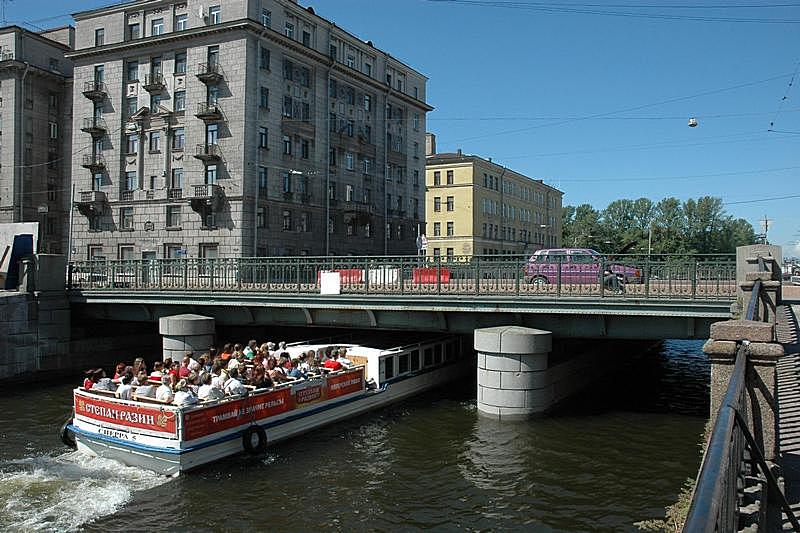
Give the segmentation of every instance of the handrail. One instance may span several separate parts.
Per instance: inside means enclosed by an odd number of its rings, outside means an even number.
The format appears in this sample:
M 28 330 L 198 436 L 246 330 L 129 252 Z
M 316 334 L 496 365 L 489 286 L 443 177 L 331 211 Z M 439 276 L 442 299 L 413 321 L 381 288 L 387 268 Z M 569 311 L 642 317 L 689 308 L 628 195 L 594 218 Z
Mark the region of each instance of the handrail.
M 750 299 L 745 314 L 744 319 L 750 321 L 754 320 L 756 307 L 761 295 L 762 284 L 762 280 L 756 280 L 754 283 Z

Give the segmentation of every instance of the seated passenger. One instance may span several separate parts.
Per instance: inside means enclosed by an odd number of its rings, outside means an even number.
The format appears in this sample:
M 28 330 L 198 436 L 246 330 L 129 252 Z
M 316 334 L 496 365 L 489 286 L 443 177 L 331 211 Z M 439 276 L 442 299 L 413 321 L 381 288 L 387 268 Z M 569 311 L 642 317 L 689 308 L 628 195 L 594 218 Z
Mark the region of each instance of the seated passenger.
M 250 384 L 256 387 L 256 389 L 263 389 L 273 387 L 274 385 L 271 379 L 267 376 L 263 366 L 256 366 L 253 371 L 253 376 L 251 380 L 250 379 Z
M 225 344 L 222 351 L 220 355 L 221 360 L 223 361 L 227 361 L 231 358 L 233 353 L 233 349 L 231 344 Z
M 178 369 L 178 375 L 179 379 L 185 379 L 191 372 L 189 366 L 191 357 L 185 355 Z
M 113 380 L 117 381 L 124 375 L 126 367 L 126 364 L 123 362 L 118 362 L 115 368 L 115 374 Z
M 201 380 L 201 385 L 198 390 L 198 398 L 201 400 L 218 400 L 224 398 L 225 394 L 222 388 L 213 386 L 212 383 L 212 374 L 204 374 Z
M 256 353 L 257 349 L 257 341 L 253 339 L 249 341 L 247 346 L 243 349 L 243 354 L 246 359 L 251 360 L 253 359 Z
M 138 357 L 134 360 L 133 367 L 133 372 L 134 376 L 138 376 L 142 372 L 146 373 L 147 367 L 146 363 L 142 357 Z
M 334 352 L 332 354 L 332 358 L 327 359 L 323 364 L 323 367 L 331 371 L 338 371 L 343 369 L 343 365 L 338 361 L 338 353 Z
M 156 387 L 148 381 L 148 376 L 144 373 L 140 373 L 137 380 L 140 383 L 133 393 L 133 399 L 142 398 L 154 398 L 156 391 Z
M 198 403 L 198 399 L 191 391 L 188 383 L 185 379 L 181 379 L 176 386 L 176 391 L 172 401 L 173 404 L 181 407 L 191 405 Z
M 161 386 L 160 385 L 156 391 L 155 399 L 166 402 L 172 402 L 174 398 L 172 387 L 170 386 L 171 382 L 171 378 L 167 375 L 162 377 Z
M 288 378 L 289 377 L 296 379 L 306 379 L 306 374 L 300 370 L 299 366 L 300 364 L 298 359 L 292 359 L 290 363 L 291 369 L 288 374 Z
M 155 361 L 153 365 L 153 370 L 150 374 L 149 379 L 155 382 L 160 383 L 161 378 L 163 375 L 163 362 L 159 361 Z
M 118 398 L 125 400 L 132 400 L 132 388 L 131 383 L 133 379 L 132 373 L 127 373 L 120 378 L 120 384 L 115 393 Z
M 91 390 L 94 384 L 93 377 L 97 369 L 90 369 L 85 372 L 85 378 L 83 383 L 83 387 L 85 391 Z
M 350 367 L 354 366 L 354 363 L 346 357 L 346 354 L 347 350 L 344 346 L 339 349 L 339 355 L 338 359 L 339 363 L 346 367 Z
M 104 369 L 96 369 L 92 379 L 94 383 L 93 382 L 92 390 L 99 390 L 114 391 L 116 387 L 112 380 L 106 376 Z
M 230 358 L 227 365 L 227 369 L 230 370 L 237 369 L 240 367 L 241 363 L 239 359 L 240 358 L 235 356 Z
M 226 394 L 232 395 L 243 395 L 247 394 L 247 390 L 244 386 L 238 379 L 238 371 L 234 369 L 230 371 L 228 380 L 225 383 L 223 389 Z

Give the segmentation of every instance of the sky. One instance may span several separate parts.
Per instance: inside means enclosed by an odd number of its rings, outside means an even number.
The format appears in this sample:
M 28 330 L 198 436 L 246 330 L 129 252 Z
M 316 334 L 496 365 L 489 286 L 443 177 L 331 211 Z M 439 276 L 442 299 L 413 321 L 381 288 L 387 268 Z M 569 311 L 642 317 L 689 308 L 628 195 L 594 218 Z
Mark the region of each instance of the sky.
M 800 256 L 800 4 L 800 0 L 496 0 L 300 0 L 301 5 L 314 7 L 316 12 L 428 76 L 427 101 L 436 109 L 427 116 L 427 130 L 436 134 L 439 152 L 458 150 L 485 157 L 564 191 L 564 205 L 591 204 L 600 210 L 615 199 L 647 197 L 655 201 L 671 196 L 684 200 L 708 195 L 722 198 L 728 215 L 748 220 L 759 234 L 765 215 L 769 220 L 769 241 L 784 247 L 784 256 Z M 5 5 L 6 23 L 32 22 L 43 28 L 69 23 L 68 13 L 110 4 L 104 0 L 12 0 Z M 697 127 L 688 127 L 689 118 L 697 119 Z

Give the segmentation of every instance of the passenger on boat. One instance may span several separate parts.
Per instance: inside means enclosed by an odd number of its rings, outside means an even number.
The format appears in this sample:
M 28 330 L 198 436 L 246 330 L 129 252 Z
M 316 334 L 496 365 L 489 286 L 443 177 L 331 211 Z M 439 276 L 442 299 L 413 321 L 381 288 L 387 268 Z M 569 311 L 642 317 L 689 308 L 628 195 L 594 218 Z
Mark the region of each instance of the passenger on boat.
M 200 369 L 200 365 L 198 361 L 194 357 L 194 353 L 190 351 L 187 351 L 185 355 L 189 358 L 189 362 L 187 366 L 191 372 L 196 372 Z
M 287 347 L 287 343 L 284 341 L 280 341 L 278 344 L 278 350 L 282 352 L 284 352 L 285 351 Z
M 201 385 L 198 390 L 198 398 L 201 400 L 218 400 L 224 398 L 225 394 L 222 388 L 212 385 L 212 374 L 204 374 L 201 380 Z
M 223 367 L 225 363 L 222 361 L 216 361 L 212 369 L 212 385 L 221 389 L 224 387 L 224 384 L 228 377 Z
M 159 361 L 155 361 L 153 365 L 153 370 L 150 374 L 149 379 L 158 383 L 160 383 L 161 378 L 163 375 L 163 362 Z
M 172 402 L 174 397 L 173 390 L 171 386 L 171 379 L 169 375 L 162 377 L 161 384 L 156 391 L 156 399 L 161 401 L 168 402 Z
M 142 357 L 138 357 L 134 360 L 132 369 L 134 376 L 138 376 L 142 372 L 146 373 L 147 369 L 147 365 Z
M 247 389 L 244 386 L 238 379 L 238 370 L 234 369 L 230 370 L 229 377 L 225 384 L 223 388 L 226 394 L 233 395 L 244 395 L 247 393 Z
M 120 384 L 115 393 L 118 398 L 125 400 L 132 400 L 132 388 L 131 383 L 133 379 L 132 373 L 127 373 L 120 377 Z
M 244 356 L 243 351 L 243 347 L 242 345 L 238 343 L 234 345 L 234 349 L 232 354 L 232 358 L 236 358 L 241 360 Z
M 87 391 L 91 390 L 94 384 L 93 377 L 97 369 L 89 369 L 84 374 L 85 378 L 83 384 L 83 388 Z
M 225 344 L 223 348 L 221 355 L 220 353 L 220 357 L 223 361 L 227 361 L 232 357 L 233 349 L 233 348 L 231 344 Z
M 269 388 L 274 386 L 274 384 L 270 378 L 266 374 L 264 367 L 259 365 L 256 365 L 253 370 L 253 375 L 249 383 L 257 389 L 262 389 Z
M 178 369 L 178 375 L 179 379 L 185 379 L 191 372 L 189 365 L 191 357 L 185 355 Z
M 107 377 L 105 371 L 100 368 L 96 369 L 92 379 L 94 383 L 93 382 L 92 390 L 101 390 L 114 391 L 116 387 L 111 379 Z
M 186 379 L 189 388 L 194 395 L 197 395 L 199 388 L 200 383 L 198 374 L 192 371 Z
M 354 362 L 346 357 L 347 350 L 344 346 L 339 349 L 339 355 L 337 360 L 345 367 L 350 367 L 354 366 Z
M 308 353 L 304 352 L 299 356 L 298 367 L 300 371 L 307 375 L 310 372 L 311 368 L 310 362 L 313 358 L 313 351 L 310 350 Z
M 152 384 L 148 382 L 148 377 L 146 373 L 143 372 L 138 375 L 137 381 L 139 381 L 139 385 L 136 388 L 133 393 L 133 399 L 135 400 L 139 398 L 154 398 L 156 391 L 156 387 Z
M 290 361 L 291 369 L 288 374 L 289 377 L 296 379 L 306 379 L 307 377 L 305 372 L 301 371 L 299 367 L 300 365 L 299 359 L 293 359 Z
M 323 363 L 323 367 L 331 371 L 338 371 L 343 369 L 343 365 L 338 361 L 338 352 L 332 352 L 332 357 L 328 359 Z
M 186 406 L 198 403 L 198 399 L 191 390 L 188 383 L 185 379 L 181 379 L 176 386 L 176 391 L 172 403 L 178 406 Z
M 123 362 L 118 362 L 115 368 L 115 372 L 113 380 L 117 381 L 118 380 L 124 375 L 126 367 L 126 364 Z
M 257 340 L 251 339 L 248 343 L 248 345 L 244 348 L 243 353 L 246 359 L 252 360 L 257 350 Z

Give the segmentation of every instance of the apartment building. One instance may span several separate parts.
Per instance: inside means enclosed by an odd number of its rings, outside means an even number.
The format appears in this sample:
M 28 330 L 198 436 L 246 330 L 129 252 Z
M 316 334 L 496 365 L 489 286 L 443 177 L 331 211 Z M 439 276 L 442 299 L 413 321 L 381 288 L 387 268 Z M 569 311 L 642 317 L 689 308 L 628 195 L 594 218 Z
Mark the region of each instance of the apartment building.
M 40 222 L 39 250 L 52 253 L 65 253 L 67 247 L 69 227 L 70 183 L 72 64 L 64 55 L 73 47 L 74 31 L 71 27 L 59 28 L 38 33 L 14 26 L 0 28 L 0 223 L 19 222 Z
M 291 0 L 215 0 L 211 2 L 145 0 L 76 13 L 76 20 L 74 141 L 73 178 L 78 190 L 72 247 L 73 259 L 207 258 L 277 255 L 344 255 L 413 253 L 417 227 L 425 221 L 422 207 L 424 159 L 419 147 L 425 142 L 426 78 L 405 64 Z
M 426 213 L 428 248 L 427 255 L 465 256 L 507 254 L 528 254 L 535 250 L 560 246 L 562 233 L 561 218 L 563 193 L 539 180 L 535 180 L 478 156 L 459 153 L 432 154 L 427 156 L 426 177 Z M 428 140 L 428 146 L 435 146 L 435 141 Z

